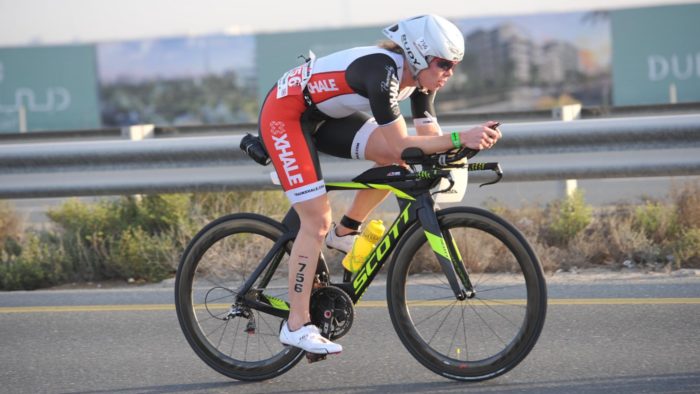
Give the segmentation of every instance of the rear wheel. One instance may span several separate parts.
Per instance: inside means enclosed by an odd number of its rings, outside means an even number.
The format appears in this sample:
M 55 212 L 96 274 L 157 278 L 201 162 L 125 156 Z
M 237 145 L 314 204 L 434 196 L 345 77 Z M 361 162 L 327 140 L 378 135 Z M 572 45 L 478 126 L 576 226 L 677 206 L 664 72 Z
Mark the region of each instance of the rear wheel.
M 215 370 L 234 379 L 245 380 L 262 380 L 272 378 L 290 370 L 302 357 L 304 353 L 300 349 L 283 345 L 277 339 L 283 318 L 248 308 L 237 302 L 238 290 L 263 259 L 285 230 L 281 224 L 263 216 L 251 214 L 237 214 L 221 218 L 209 224 L 191 241 L 181 261 L 176 278 L 175 291 L 177 315 L 184 335 L 199 357 Z M 269 303 L 278 307 L 287 301 L 287 261 L 291 243 L 282 248 L 269 272 L 268 283 L 261 285 L 259 279 L 253 287 L 259 298 L 265 298 Z
M 395 260 L 390 268 L 387 295 L 392 322 L 402 342 L 412 355 L 426 367 L 443 376 L 456 380 L 475 381 L 493 378 L 510 370 L 526 357 L 537 341 L 545 320 L 547 297 L 544 277 L 539 261 L 522 234 L 510 224 L 490 212 L 475 208 L 457 207 L 438 212 L 438 219 L 444 236 L 451 236 L 460 256 L 464 261 L 476 294 L 474 298 L 461 301 L 456 299 L 419 224 L 411 228 L 398 248 Z

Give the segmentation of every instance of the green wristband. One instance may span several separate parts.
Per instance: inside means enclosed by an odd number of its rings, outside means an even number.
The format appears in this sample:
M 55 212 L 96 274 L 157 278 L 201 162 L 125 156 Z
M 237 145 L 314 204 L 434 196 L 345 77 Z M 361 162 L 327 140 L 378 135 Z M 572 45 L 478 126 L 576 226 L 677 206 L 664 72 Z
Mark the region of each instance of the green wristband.
M 452 132 L 451 135 L 451 140 L 455 148 L 459 149 L 461 146 L 461 144 L 458 132 Z

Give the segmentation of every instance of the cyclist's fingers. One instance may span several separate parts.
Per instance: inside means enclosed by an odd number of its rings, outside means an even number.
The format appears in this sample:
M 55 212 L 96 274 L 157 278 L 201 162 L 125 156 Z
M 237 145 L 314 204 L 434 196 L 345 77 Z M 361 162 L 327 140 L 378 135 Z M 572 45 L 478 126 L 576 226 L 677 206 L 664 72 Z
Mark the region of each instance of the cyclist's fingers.
M 489 139 L 497 140 L 499 137 L 500 139 L 500 131 L 496 130 L 498 129 L 493 129 L 488 127 L 484 127 L 483 131 L 486 137 L 491 138 Z

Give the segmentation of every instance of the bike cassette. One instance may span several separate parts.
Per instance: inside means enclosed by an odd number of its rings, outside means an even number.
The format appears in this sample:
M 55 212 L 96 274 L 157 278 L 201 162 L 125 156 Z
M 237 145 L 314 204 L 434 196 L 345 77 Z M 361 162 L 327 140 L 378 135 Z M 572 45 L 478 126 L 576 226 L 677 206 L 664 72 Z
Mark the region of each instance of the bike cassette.
M 352 300 L 349 295 L 338 287 L 330 286 L 326 286 L 314 290 L 311 296 L 310 305 L 311 320 L 316 326 L 320 328 L 321 335 L 331 340 L 338 339 L 347 333 L 352 325 L 354 317 L 354 306 Z

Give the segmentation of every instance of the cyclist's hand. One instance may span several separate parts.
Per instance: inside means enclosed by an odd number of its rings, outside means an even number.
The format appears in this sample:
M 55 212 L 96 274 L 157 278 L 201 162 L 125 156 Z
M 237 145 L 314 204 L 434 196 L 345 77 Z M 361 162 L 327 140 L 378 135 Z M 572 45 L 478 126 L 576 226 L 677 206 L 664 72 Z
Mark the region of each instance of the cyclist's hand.
M 461 133 L 460 134 L 460 140 L 462 145 L 472 149 L 478 150 L 489 149 L 500 139 L 502 135 L 498 127 L 501 123 L 494 121 L 488 121 L 488 122 Z

